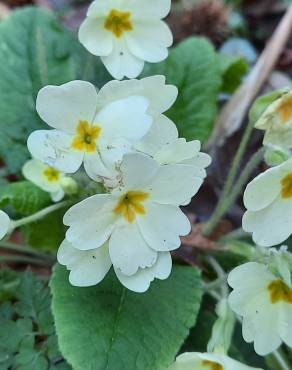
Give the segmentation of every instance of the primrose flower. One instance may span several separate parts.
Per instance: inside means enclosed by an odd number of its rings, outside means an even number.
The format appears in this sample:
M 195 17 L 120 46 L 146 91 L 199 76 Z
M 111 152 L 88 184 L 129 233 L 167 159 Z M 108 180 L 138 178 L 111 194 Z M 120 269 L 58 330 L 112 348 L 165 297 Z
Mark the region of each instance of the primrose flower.
M 168 368 L 168 370 L 253 370 L 261 370 L 263 369 L 258 369 L 243 364 L 239 362 L 234 360 L 226 355 L 217 353 L 196 353 L 187 352 L 182 354 L 177 357 L 175 363 Z
M 261 246 L 267 247 L 280 244 L 287 239 L 292 233 L 292 159 L 289 160 L 278 166 L 272 168 L 259 175 L 247 185 L 244 195 L 244 203 L 247 210 L 243 217 L 242 223 L 243 229 L 247 232 L 251 232 L 254 242 Z
M 112 80 L 100 89 L 98 96 L 98 108 L 100 109 L 116 100 L 124 99 L 133 95 L 143 96 L 148 100 L 149 104 L 147 112 L 153 119 L 153 123 L 150 129 L 144 137 L 135 144 L 136 150 L 148 154 L 152 156 L 161 149 L 162 146 L 178 139 L 178 132 L 175 124 L 164 114 L 174 103 L 177 97 L 178 91 L 176 86 L 166 84 L 165 76 L 159 75 L 155 75 L 138 80 L 136 79 L 122 81 Z
M 160 166 L 154 159 L 142 154 L 134 153 L 125 155 L 121 166 L 122 176 L 121 185 L 109 194 L 97 194 L 80 202 L 67 211 L 64 217 L 64 224 L 70 227 L 66 234 L 66 239 L 76 248 L 82 250 L 89 250 L 98 248 L 108 241 L 110 259 L 116 270 L 127 276 L 135 275 L 138 270 L 153 267 L 158 260 L 159 252 L 168 252 L 177 248 L 181 245 L 180 236 L 187 235 L 190 231 L 190 222 L 178 206 L 189 201 L 201 182 L 201 178 L 197 177 L 195 168 L 188 166 L 174 166 L 170 165 Z M 141 270 L 141 278 L 144 278 Z
M 67 240 L 64 240 L 58 251 L 57 257 L 60 264 L 65 265 L 70 272 L 69 276 L 69 280 L 72 285 L 80 287 L 85 287 L 95 285 L 102 281 L 111 267 L 112 265 L 107 242 L 99 248 L 83 251 L 73 247 Z M 116 275 L 121 283 L 127 288 L 133 291 L 141 293 L 146 291 L 149 287 L 151 282 L 156 278 L 163 280 L 167 278 L 170 274 L 172 265 L 171 257 L 169 252 L 159 252 L 155 263 L 151 267 L 143 268 L 139 268 L 136 273 L 130 276 L 123 274 L 120 269 L 113 266 Z
M 97 181 L 99 177 L 112 178 L 115 174 L 116 163 L 122 159 L 124 153 L 130 150 L 133 143 L 142 138 L 150 129 L 152 122 L 152 118 L 146 114 L 149 104 L 146 98 L 139 96 L 132 96 L 111 102 L 98 111 L 98 95 L 94 85 L 84 81 L 72 81 L 60 86 L 46 86 L 38 93 L 36 108 L 41 118 L 51 126 L 55 128 L 54 130 L 36 130 L 28 137 L 28 148 L 33 157 L 65 173 L 73 173 L 77 171 L 83 162 L 86 171 L 89 176 Z
M 201 148 L 201 144 L 199 140 L 195 140 L 187 142 L 184 138 L 180 138 L 164 145 L 157 151 L 153 157 L 159 164 L 187 165 L 195 167 L 197 170 L 197 176 L 201 177 L 202 181 L 206 177 L 206 173 L 205 168 L 211 164 L 211 158 L 207 153 L 200 152 Z
M 191 165 L 197 167 L 197 175 L 204 179 L 206 175 L 205 168 L 210 165 L 211 159 L 209 155 L 200 152 L 201 145 L 198 140 L 187 142 L 182 138 L 178 138 L 178 132 L 174 123 L 168 118 L 163 113 L 169 109 L 175 102 L 177 95 L 177 89 L 174 85 L 166 85 L 164 76 L 157 75 L 141 79 L 141 80 L 112 81 L 105 85 L 99 92 L 99 103 L 101 108 L 113 101 L 125 98 L 131 95 L 140 95 L 145 97 L 149 102 L 149 106 L 147 112 L 153 119 L 153 123 L 147 134 L 139 141 L 134 146 L 136 151 L 150 155 L 160 164 L 178 164 Z
M 264 140 L 264 145 L 272 145 L 282 147 L 287 149 L 292 148 L 292 91 L 286 92 L 288 93 L 283 94 L 271 104 L 268 107 L 261 116 L 255 125 L 256 128 L 265 131 Z
M 65 193 L 63 187 L 63 183 L 68 177 L 57 169 L 47 165 L 40 161 L 35 159 L 33 159 L 26 162 L 22 169 L 23 174 L 25 178 L 33 183 L 42 189 L 50 194 L 53 201 L 58 202 L 64 197 Z
M 291 274 L 282 275 L 280 271 L 275 273 L 270 270 L 268 265 L 254 262 L 250 262 L 237 267 L 230 272 L 228 279 L 229 285 L 234 289 L 229 298 L 229 302 L 231 309 L 243 318 L 242 325 L 242 329 L 243 337 L 246 342 L 254 342 L 254 346 L 256 353 L 263 356 L 275 351 L 283 342 L 292 348 L 292 293 Z
M 0 240 L 4 238 L 7 233 L 9 229 L 10 223 L 10 219 L 9 217 L 4 211 L 0 210 Z
M 102 61 L 109 72 L 114 78 L 121 79 L 125 76 L 129 78 L 135 78 L 142 72 L 145 61 L 152 63 L 159 62 L 167 58 L 168 54 L 167 48 L 171 46 L 173 42 L 172 34 L 166 23 L 161 20 L 169 13 L 171 5 L 171 0 L 138 0 L 95 0 L 90 6 L 87 13 L 87 17 L 79 29 L 79 40 L 89 52 L 95 55 L 100 56 Z

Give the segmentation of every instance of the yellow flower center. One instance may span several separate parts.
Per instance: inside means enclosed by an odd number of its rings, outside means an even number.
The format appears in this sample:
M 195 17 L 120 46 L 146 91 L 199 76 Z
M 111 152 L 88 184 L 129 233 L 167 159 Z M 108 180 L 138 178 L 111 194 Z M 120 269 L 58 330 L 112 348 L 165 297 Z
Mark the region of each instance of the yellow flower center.
M 47 178 L 49 182 L 54 182 L 59 180 L 61 174 L 60 171 L 56 170 L 56 169 L 51 167 L 47 167 L 44 171 L 43 173 L 46 178 Z
M 116 206 L 113 210 L 113 212 L 119 215 L 122 215 L 127 221 L 131 223 L 135 220 L 136 216 L 136 214 L 144 215 L 145 213 L 145 209 L 142 203 L 149 197 L 149 194 L 145 192 L 139 191 L 129 191 L 121 197 L 117 205 Z
M 271 302 L 274 304 L 283 301 L 287 303 L 292 304 L 292 289 L 284 282 L 280 279 L 279 279 L 272 281 L 268 286 L 268 288 L 270 295 Z
M 288 175 L 284 177 L 281 181 L 282 188 L 281 193 L 282 198 L 283 198 L 287 199 L 292 197 L 292 173 L 289 173 Z
M 89 152 L 94 152 L 96 149 L 96 142 L 99 136 L 102 128 L 96 125 L 90 126 L 88 122 L 84 120 L 80 120 L 76 130 L 78 132 L 77 133 L 72 142 L 72 147 L 77 150 Z
M 277 109 L 278 114 L 279 113 L 281 121 L 281 123 L 286 124 L 292 117 L 292 96 L 288 95 L 290 96 L 284 97 L 283 96 L 282 101 L 280 105 Z
M 123 33 L 124 32 L 133 30 L 132 22 L 131 21 L 130 16 L 131 18 L 131 14 L 130 12 L 126 12 L 120 11 L 116 9 L 112 9 L 108 15 L 106 19 L 104 24 L 104 28 L 112 32 L 118 38 L 120 38 Z
M 218 363 L 206 360 L 203 360 L 202 362 L 202 366 L 210 367 L 208 368 L 211 370 L 223 370 L 223 366 Z

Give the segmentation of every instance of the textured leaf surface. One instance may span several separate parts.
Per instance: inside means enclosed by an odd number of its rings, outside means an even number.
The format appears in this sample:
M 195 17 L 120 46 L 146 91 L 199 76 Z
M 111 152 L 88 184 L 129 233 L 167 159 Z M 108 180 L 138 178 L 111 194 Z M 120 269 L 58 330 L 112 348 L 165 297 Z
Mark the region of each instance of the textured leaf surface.
M 122 287 L 112 272 L 97 286 L 89 288 L 77 288 L 70 285 L 68 281 L 68 274 L 64 267 L 56 265 L 51 283 L 51 287 L 53 295 L 53 311 L 60 348 L 64 356 L 75 370 L 165 370 L 172 362 L 187 335 L 190 329 L 195 323 L 201 300 L 201 288 L 200 277 L 197 269 L 190 267 L 174 266 L 171 277 L 165 281 L 157 281 L 153 282 L 148 292 L 141 294 L 134 293 Z
M 218 61 L 218 57 L 211 43 L 205 39 L 197 37 L 192 37 L 182 42 L 176 47 L 171 50 L 168 59 L 162 63 L 147 65 L 144 75 L 162 74 L 166 76 L 167 82 L 176 85 L 179 91 L 179 95 L 177 101 L 167 114 L 177 125 L 180 135 L 188 140 L 198 139 L 203 141 L 207 140 L 212 130 L 217 110 L 217 98 L 222 82 Z
M 70 50 L 68 46 L 71 42 L 70 38 L 58 24 L 52 14 L 39 8 L 29 8 L 13 12 L 9 18 L 0 24 L 0 37 L 1 41 L 0 56 L 0 124 L 1 133 L 0 142 L 0 152 L 4 157 L 11 170 L 18 170 L 28 154 L 25 144 L 27 136 L 32 130 L 43 126 L 35 110 L 35 100 L 38 90 L 45 85 L 63 83 L 74 77 L 74 66 L 70 56 Z M 63 46 L 63 52 L 59 53 Z
M 57 339 L 55 332 L 51 310 L 51 299 L 50 292 L 46 284 L 29 271 L 23 273 L 19 273 L 9 270 L 3 270 L 0 274 L 0 288 L 9 288 L 9 295 L 0 295 L 0 370 L 9 370 L 13 369 L 22 370 L 70 370 L 69 366 L 63 359 L 59 351 Z
M 50 204 L 51 200 L 49 194 L 28 181 L 20 181 L 22 182 L 10 183 L 0 187 L 0 206 L 11 204 L 15 210 L 23 214 L 30 214 L 35 212 Z
M 108 79 L 108 75 L 104 70 L 98 58 L 93 58 L 87 54 L 73 35 L 62 27 L 51 12 L 38 7 L 29 7 L 13 12 L 8 19 L 0 23 L 0 38 L 1 42 L 0 55 L 0 155 L 4 157 L 5 161 L 11 172 L 17 172 L 29 155 L 26 146 L 27 135 L 35 129 L 48 127 L 40 120 L 35 110 L 35 101 L 38 91 L 44 86 L 49 84 L 58 85 L 76 79 L 86 79 L 90 80 L 94 77 L 94 82 L 101 84 Z

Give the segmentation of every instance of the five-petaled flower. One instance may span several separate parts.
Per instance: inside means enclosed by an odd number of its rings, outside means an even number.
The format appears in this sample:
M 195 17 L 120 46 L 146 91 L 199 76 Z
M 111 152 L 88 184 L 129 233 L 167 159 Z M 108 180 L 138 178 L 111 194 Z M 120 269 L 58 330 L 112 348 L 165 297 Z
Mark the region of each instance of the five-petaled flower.
M 187 142 L 182 138 L 178 138 L 178 132 L 176 126 L 164 113 L 167 110 L 174 104 L 177 96 L 177 87 L 165 84 L 165 76 L 157 75 L 138 80 L 112 81 L 105 85 L 99 92 L 99 101 L 102 107 L 116 100 L 123 99 L 132 95 L 140 95 L 146 98 L 149 102 L 149 106 L 147 112 L 153 118 L 153 123 L 148 133 L 134 145 L 136 151 L 149 155 L 155 159 L 158 163 L 163 164 L 191 165 L 197 168 L 197 175 L 203 180 L 206 175 L 205 169 L 211 162 L 210 156 L 204 153 L 200 152 L 201 145 L 198 140 Z M 114 182 L 111 181 L 110 185 Z
M 28 147 L 33 157 L 65 173 L 73 173 L 77 171 L 83 162 L 87 173 L 93 180 L 98 180 L 102 177 L 110 179 L 115 176 L 117 163 L 122 160 L 124 153 L 132 150 L 132 146 L 148 132 L 152 123 L 151 115 L 146 114 L 149 104 L 148 100 L 141 96 L 129 96 L 123 99 L 113 101 L 101 107 L 96 89 L 91 83 L 83 81 L 72 81 L 61 86 L 47 86 L 39 91 L 36 108 L 41 118 L 51 126 L 55 128 L 54 130 L 36 130 L 28 137 Z
M 268 265 L 255 262 L 250 262 L 237 267 L 229 274 L 228 281 L 229 285 L 234 289 L 229 298 L 229 302 L 231 309 L 243 318 L 242 325 L 242 329 L 243 337 L 246 342 L 254 342 L 255 351 L 260 355 L 264 356 L 276 350 L 283 342 L 292 348 L 292 294 L 291 273 L 281 274 L 281 270 L 276 273 L 270 270 Z
M 218 353 L 211 353 L 185 352 L 177 357 L 175 363 L 170 366 L 167 370 L 261 370 L 263 369 L 258 369 L 248 366 L 236 361 L 224 354 Z
M 167 48 L 171 46 L 173 41 L 172 33 L 166 24 L 162 19 L 170 12 L 171 0 L 110 0 L 96 0 L 90 6 L 87 13 L 87 17 L 79 29 L 79 39 L 88 51 L 95 55 L 100 56 L 103 63 L 112 76 L 117 79 L 121 79 L 124 77 L 135 78 L 142 72 L 145 61 L 153 63 L 159 62 L 167 58 L 168 54 Z
M 69 179 L 66 175 L 55 168 L 47 165 L 40 161 L 35 159 L 30 159 L 32 160 L 27 161 L 23 167 L 22 170 L 24 177 L 42 189 L 50 194 L 53 201 L 58 202 L 64 197 L 65 193 L 63 187 L 64 180 Z
M 247 185 L 244 195 L 244 203 L 247 210 L 243 218 L 243 229 L 248 232 L 252 233 L 254 242 L 259 245 L 267 247 L 277 245 L 285 241 L 292 233 L 292 159 L 289 160 L 278 166 L 272 168 L 259 175 Z
M 64 217 L 64 223 L 70 227 L 66 234 L 66 239 L 74 248 L 85 251 L 95 250 L 108 242 L 109 257 L 120 280 L 131 289 L 138 291 L 144 291 L 149 287 L 149 283 L 159 271 L 159 266 L 163 265 L 169 274 L 171 266 L 170 251 L 178 248 L 181 244 L 180 236 L 188 234 L 190 230 L 190 222 L 178 206 L 187 203 L 196 192 L 202 181 L 198 175 L 196 168 L 191 166 L 161 165 L 148 156 L 135 153 L 125 155 L 121 166 L 122 178 L 121 184 L 109 194 L 98 194 L 84 200 L 69 209 Z M 60 263 L 67 264 L 62 258 Z M 163 274 L 164 279 L 169 275 Z

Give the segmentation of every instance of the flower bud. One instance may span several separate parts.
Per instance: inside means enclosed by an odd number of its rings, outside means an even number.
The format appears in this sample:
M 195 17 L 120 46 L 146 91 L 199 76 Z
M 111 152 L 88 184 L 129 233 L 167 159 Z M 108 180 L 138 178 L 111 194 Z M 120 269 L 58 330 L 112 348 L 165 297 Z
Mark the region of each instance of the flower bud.
M 65 193 L 71 195 L 69 194 L 73 194 L 77 193 L 78 189 L 78 185 L 76 181 L 73 178 L 66 176 L 60 180 L 60 184 Z

